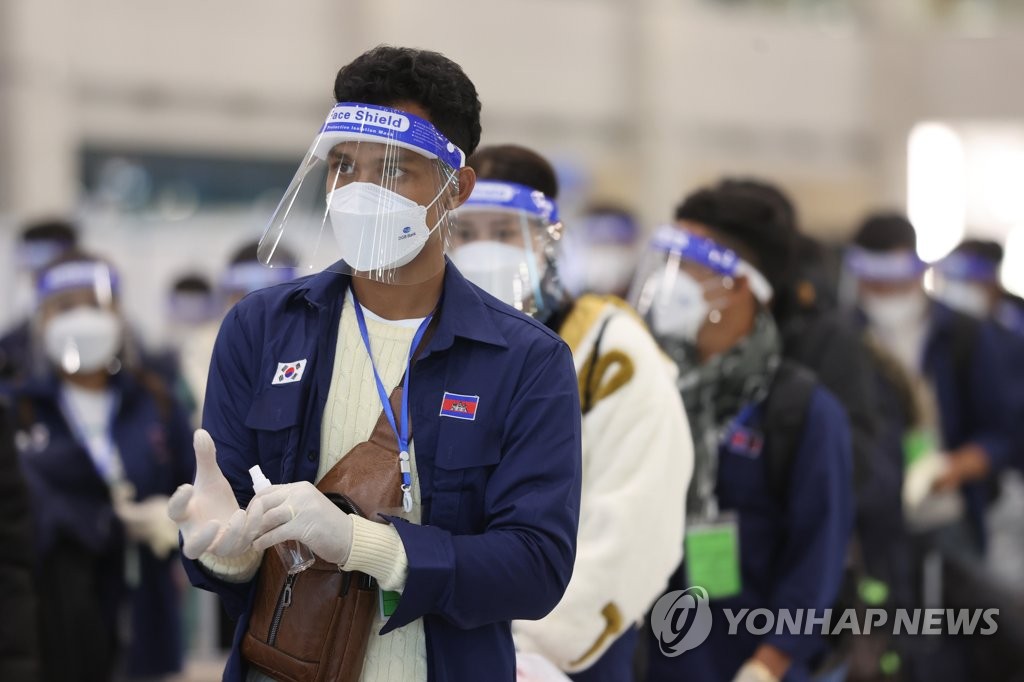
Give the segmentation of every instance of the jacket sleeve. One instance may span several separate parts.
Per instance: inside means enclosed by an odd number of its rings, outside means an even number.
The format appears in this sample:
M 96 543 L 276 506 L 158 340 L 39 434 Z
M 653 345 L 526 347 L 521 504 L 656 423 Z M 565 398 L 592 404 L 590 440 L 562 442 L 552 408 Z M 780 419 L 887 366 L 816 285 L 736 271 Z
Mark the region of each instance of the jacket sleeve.
M 240 505 L 245 506 L 253 494 L 246 484 L 250 479 L 246 470 L 256 462 L 257 446 L 253 432 L 245 427 L 247 407 L 252 399 L 252 346 L 240 321 L 237 305 L 225 319 L 215 345 L 211 363 L 204 408 L 203 425 L 213 438 L 217 448 L 217 462 L 233 489 Z M 238 618 L 246 608 L 251 582 L 232 583 L 216 578 L 203 568 L 198 561 L 186 559 L 182 553 L 185 570 L 194 586 L 217 593 L 221 598 L 225 609 L 232 618 Z
M 0 613 L 4 614 L 0 622 L 0 679 L 13 682 L 29 682 L 38 679 L 38 654 L 36 640 L 35 596 L 32 575 L 32 522 L 28 494 L 19 469 L 13 434 L 13 426 L 5 403 L 0 402 Z
M 550 614 L 539 621 L 516 621 L 513 625 L 517 648 L 542 654 L 564 671 L 579 671 L 592 665 L 622 633 L 645 614 L 682 560 L 686 493 L 693 467 L 693 448 L 688 422 L 674 380 L 675 367 L 661 354 L 645 331 L 630 317 L 619 315 L 608 324 L 601 346 L 601 357 L 615 361 L 600 379 L 601 387 L 627 382 L 601 399 L 583 418 L 585 464 L 577 552 L 573 575 L 563 598 Z M 593 352 L 584 346 L 581 357 Z
M 971 396 L 965 403 L 971 411 L 975 428 L 968 440 L 982 448 L 988 457 L 992 471 L 998 471 L 1013 463 L 1014 456 L 1020 456 L 1014 432 L 1020 433 L 1021 419 L 1024 415 L 1024 393 L 1018 390 L 1021 371 L 1018 362 L 1024 358 L 1019 339 L 1001 335 L 993 325 L 986 323 L 979 327 L 973 350 L 969 379 Z
M 847 420 L 840 405 L 826 390 L 819 388 L 813 394 L 805 420 L 804 434 L 791 470 L 785 513 L 787 521 L 786 536 L 774 569 L 779 579 L 772 593 L 771 607 L 776 613 L 783 609 L 814 609 L 818 615 L 833 606 L 841 585 L 853 522 L 853 496 L 850 436 Z M 783 632 L 769 634 L 764 641 L 778 648 L 796 660 L 807 660 L 819 646 L 820 638 Z
M 390 618 L 381 633 L 389 632 L 427 614 L 437 615 L 464 629 L 496 622 L 543 617 L 558 603 L 570 578 L 575 554 L 581 480 L 581 434 L 579 398 L 574 367 L 568 347 L 560 341 L 531 349 L 523 369 L 524 374 L 508 411 L 500 461 L 492 472 L 485 489 L 485 530 L 479 534 L 457 535 L 436 526 L 416 525 L 391 517 L 406 549 L 409 567 L 405 589 L 395 613 Z

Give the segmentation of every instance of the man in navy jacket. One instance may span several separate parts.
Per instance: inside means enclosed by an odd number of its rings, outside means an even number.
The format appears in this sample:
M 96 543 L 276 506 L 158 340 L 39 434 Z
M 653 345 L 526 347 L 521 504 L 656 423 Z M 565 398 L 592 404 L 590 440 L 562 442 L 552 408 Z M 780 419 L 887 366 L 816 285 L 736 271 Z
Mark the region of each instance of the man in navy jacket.
M 426 653 L 425 674 L 413 660 L 407 680 L 515 680 L 515 658 L 509 622 L 542 617 L 559 602 L 573 570 L 580 495 L 580 409 L 574 365 L 568 347 L 551 331 L 467 282 L 443 255 L 444 216 L 435 219 L 430 238 L 408 265 L 387 270 L 389 278 L 373 278 L 337 263 L 316 275 L 265 289 L 243 299 L 226 317 L 213 354 L 203 422 L 217 445 L 217 462 L 246 515 L 262 514 L 264 526 L 250 519 L 243 534 L 221 515 L 215 541 L 191 530 L 189 489 L 172 502 L 171 515 L 181 522 L 187 556 L 215 552 L 226 533 L 260 549 L 285 539 L 303 539 L 316 554 L 346 570 L 365 531 L 365 520 L 324 512 L 312 537 L 289 529 L 304 513 L 296 496 L 309 496 L 308 485 L 322 475 L 323 446 L 337 393 L 344 389 L 344 354 L 366 358 L 366 348 L 347 349 L 343 333 L 357 316 L 366 342 L 376 329 L 411 321 L 435 325 L 409 365 L 408 417 L 413 425 L 415 489 L 409 504 L 418 510 L 419 522 L 391 515 L 386 520 L 397 533 L 403 568 L 399 604 L 375 638 L 421 624 Z M 388 158 L 397 158 L 436 133 L 442 141 L 435 154 L 472 152 L 479 140 L 479 103 L 472 85 L 458 66 L 434 52 L 380 47 L 365 54 L 340 72 L 334 94 L 347 110 L 371 111 L 384 120 L 406 119 L 431 135 L 406 142 Z M 238 649 L 253 605 L 255 579 L 224 580 L 206 559 L 185 562 L 193 584 L 219 593 L 229 614 L 240 619 L 225 680 L 243 680 L 247 666 Z M 451 193 L 436 193 L 449 211 L 467 199 L 476 178 L 470 168 L 447 168 L 458 181 Z M 356 174 L 368 145 L 358 147 L 337 145 L 340 172 Z M 254 497 L 247 469 L 258 463 L 279 492 Z M 268 529 L 273 496 L 291 500 L 291 521 Z M 470 401 L 458 415 L 448 405 L 453 394 Z M 412 269 L 430 275 L 414 282 L 395 283 Z M 362 679 L 399 679 L 394 673 L 366 672 Z M 376 417 L 381 402 L 355 405 Z M 391 175 L 410 178 L 417 168 L 398 168 Z M 287 379 L 281 372 L 282 363 L 294 365 Z M 352 263 L 364 262 L 364 253 L 350 256 Z

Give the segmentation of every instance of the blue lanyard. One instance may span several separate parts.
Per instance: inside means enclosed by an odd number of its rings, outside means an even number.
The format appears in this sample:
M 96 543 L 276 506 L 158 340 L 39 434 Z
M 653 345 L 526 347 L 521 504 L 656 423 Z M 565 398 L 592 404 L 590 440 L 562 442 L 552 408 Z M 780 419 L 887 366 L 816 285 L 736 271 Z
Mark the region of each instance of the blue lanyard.
M 374 362 L 369 336 L 361 304 L 352 289 L 353 303 L 361 336 L 368 354 L 373 372 L 378 394 L 383 406 L 383 410 L 396 437 L 399 447 L 399 462 L 402 479 L 401 487 L 403 500 L 403 508 L 407 514 L 412 510 L 412 482 L 409 446 L 409 425 L 408 410 L 410 373 L 413 356 L 433 316 L 433 312 L 424 319 L 418 327 L 409 350 L 406 370 L 404 376 L 401 403 L 401 424 L 397 424 L 389 398 L 389 394 L 385 389 Z

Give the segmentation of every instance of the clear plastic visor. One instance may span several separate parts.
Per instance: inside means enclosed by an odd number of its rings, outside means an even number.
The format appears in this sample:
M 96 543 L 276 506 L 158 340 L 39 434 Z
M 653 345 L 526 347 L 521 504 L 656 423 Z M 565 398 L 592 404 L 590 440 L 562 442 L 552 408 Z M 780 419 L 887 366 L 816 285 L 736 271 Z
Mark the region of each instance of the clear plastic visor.
M 331 114 L 347 109 L 366 116 L 359 125 L 342 122 L 342 130 L 330 129 L 331 119 L 312 144 L 272 218 L 259 246 L 259 260 L 268 267 L 294 267 L 298 259 L 298 275 L 327 270 L 393 284 L 418 284 L 444 270 L 444 255 L 455 219 L 451 213 L 458 200 L 458 173 L 452 163 L 460 163 L 461 153 L 424 120 L 402 111 L 364 105 L 337 105 Z M 389 125 L 399 130 L 390 139 Z
M 471 282 L 517 309 L 535 315 L 545 303 L 542 294 L 542 282 L 552 258 L 558 225 L 527 211 L 468 203 L 456 211 L 456 224 L 452 234 L 450 255 L 454 264 Z

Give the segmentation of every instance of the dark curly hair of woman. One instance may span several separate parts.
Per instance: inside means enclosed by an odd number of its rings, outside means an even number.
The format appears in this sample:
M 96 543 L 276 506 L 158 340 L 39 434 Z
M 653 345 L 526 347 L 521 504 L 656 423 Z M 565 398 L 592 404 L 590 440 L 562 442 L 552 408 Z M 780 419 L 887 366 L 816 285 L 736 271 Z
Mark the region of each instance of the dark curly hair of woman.
M 481 135 L 480 113 L 481 106 L 475 86 L 459 65 L 439 53 L 417 49 L 380 45 L 366 52 L 339 70 L 334 85 L 334 95 L 337 102 L 357 102 L 382 106 L 390 106 L 403 100 L 416 102 L 427 110 L 434 125 L 453 143 L 462 149 L 467 156 L 474 152 L 479 143 Z

